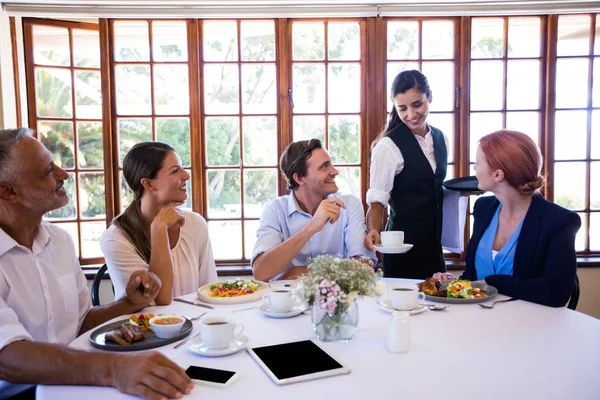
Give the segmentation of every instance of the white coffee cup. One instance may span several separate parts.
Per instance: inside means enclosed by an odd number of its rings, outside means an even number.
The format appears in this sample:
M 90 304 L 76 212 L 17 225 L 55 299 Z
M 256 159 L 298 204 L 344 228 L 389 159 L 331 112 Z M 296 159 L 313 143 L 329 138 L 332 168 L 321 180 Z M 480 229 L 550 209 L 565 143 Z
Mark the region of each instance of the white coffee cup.
M 380 234 L 380 238 L 382 246 L 391 248 L 395 247 L 399 247 L 403 245 L 404 241 L 404 231 L 382 231 Z
M 244 329 L 243 325 L 235 323 L 230 317 L 220 316 L 203 317 L 199 322 L 199 324 L 202 340 L 207 347 L 211 349 L 222 349 L 228 347 L 233 341 L 235 336 L 240 335 Z M 242 328 L 237 332 L 237 328 Z
M 420 299 L 422 302 L 425 298 L 425 294 L 419 292 L 417 286 L 393 286 L 388 289 L 388 295 L 392 304 L 393 308 L 397 310 L 408 311 L 412 310 L 418 307 Z
M 288 312 L 294 307 L 295 301 L 291 289 L 284 287 L 271 287 L 268 292 L 263 298 L 266 297 L 272 311 L 276 313 L 284 313 Z

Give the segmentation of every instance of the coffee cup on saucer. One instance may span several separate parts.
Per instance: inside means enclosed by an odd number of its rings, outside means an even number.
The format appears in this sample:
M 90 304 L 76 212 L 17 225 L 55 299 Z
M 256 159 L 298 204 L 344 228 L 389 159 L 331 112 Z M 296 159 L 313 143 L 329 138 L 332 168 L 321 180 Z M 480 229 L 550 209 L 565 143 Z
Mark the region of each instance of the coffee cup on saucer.
M 419 300 L 423 301 L 425 298 L 425 294 L 419 292 L 417 286 L 393 286 L 388 289 L 388 295 L 394 309 L 404 311 L 409 311 L 415 309 L 419 306 Z
M 402 246 L 404 243 L 404 231 L 381 231 L 380 236 L 381 245 L 386 248 L 396 248 Z
M 285 313 L 290 312 L 296 303 L 292 293 L 291 289 L 287 287 L 271 287 L 268 292 L 263 298 L 269 305 L 272 311 L 278 313 Z
M 224 316 L 212 316 L 203 318 L 199 322 L 199 326 L 202 340 L 208 349 L 220 349 L 227 348 L 234 340 L 234 338 L 242 333 L 244 329 L 243 325 L 235 323 L 232 318 Z

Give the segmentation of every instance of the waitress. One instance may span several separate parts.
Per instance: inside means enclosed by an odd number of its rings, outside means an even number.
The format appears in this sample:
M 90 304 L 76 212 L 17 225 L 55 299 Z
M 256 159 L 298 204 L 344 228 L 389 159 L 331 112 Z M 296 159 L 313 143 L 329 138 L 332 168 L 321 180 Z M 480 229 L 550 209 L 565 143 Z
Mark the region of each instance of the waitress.
M 385 128 L 373 142 L 370 172 L 370 186 L 366 198 L 369 208 L 367 215 L 368 231 L 364 241 L 365 247 L 371 250 L 380 243 L 380 233 L 383 226 L 384 208 L 389 205 L 390 212 L 385 231 L 404 231 L 404 243 L 413 244 L 412 249 L 402 254 L 383 254 L 383 268 L 385 277 L 421 279 L 446 270 L 441 244 L 442 220 L 442 184 L 446 175 L 448 158 L 447 139 L 441 131 L 427 123 L 432 94 L 427 79 L 419 70 L 407 70 L 397 75 L 392 83 L 391 95 L 394 105 Z

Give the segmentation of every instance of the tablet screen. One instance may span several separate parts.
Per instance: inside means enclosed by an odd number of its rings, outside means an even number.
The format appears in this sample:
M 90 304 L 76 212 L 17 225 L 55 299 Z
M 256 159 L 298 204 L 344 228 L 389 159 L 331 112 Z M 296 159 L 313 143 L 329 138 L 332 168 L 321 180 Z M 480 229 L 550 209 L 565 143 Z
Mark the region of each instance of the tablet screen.
M 273 373 L 280 380 L 337 369 L 344 368 L 340 364 L 309 339 L 304 341 L 294 342 L 255 348 L 251 349 Z

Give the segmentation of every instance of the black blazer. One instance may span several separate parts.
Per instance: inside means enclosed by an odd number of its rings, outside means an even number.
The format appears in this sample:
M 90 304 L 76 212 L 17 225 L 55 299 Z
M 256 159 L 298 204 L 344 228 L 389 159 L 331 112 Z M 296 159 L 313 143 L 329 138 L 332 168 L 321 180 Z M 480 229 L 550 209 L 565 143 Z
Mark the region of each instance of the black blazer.
M 541 195 L 534 195 L 518 238 L 513 265 L 513 275 L 491 275 L 485 278 L 487 283 L 497 288 L 501 294 L 553 307 L 565 306 L 573 290 L 577 268 L 575 245 L 576 234 L 581 225 L 580 217 L 575 213 L 544 199 Z M 462 277 L 471 280 L 477 280 L 477 273 L 475 267 L 475 254 L 481 238 L 491 221 L 496 210 L 500 203 L 494 196 L 478 198 L 474 207 L 474 226 L 473 233 L 466 252 L 466 270 Z

